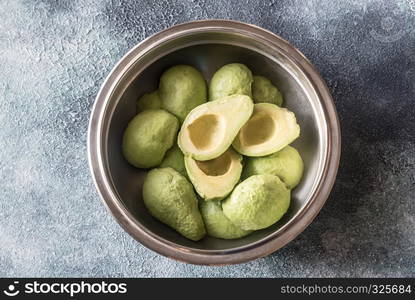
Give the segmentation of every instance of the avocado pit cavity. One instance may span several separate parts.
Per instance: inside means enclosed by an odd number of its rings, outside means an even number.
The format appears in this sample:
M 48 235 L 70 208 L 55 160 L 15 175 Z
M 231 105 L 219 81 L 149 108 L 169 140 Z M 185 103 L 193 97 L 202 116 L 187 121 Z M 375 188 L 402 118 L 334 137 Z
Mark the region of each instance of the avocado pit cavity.
M 187 173 L 197 192 L 205 201 L 213 200 L 221 200 L 227 196 L 238 182 L 240 178 L 242 170 L 242 156 L 236 152 L 232 148 L 228 148 L 224 153 L 217 158 L 205 161 L 198 161 L 189 156 L 185 156 L 185 165 Z
M 211 160 L 205 161 L 196 161 L 196 163 L 200 170 L 205 174 L 209 176 L 220 176 L 226 174 L 230 168 L 232 162 L 231 159 L 230 154 L 229 152 L 225 152 L 225 153 L 217 158 Z
M 294 114 L 285 108 L 281 108 L 274 104 L 268 103 L 258 103 L 254 105 L 254 111 L 251 117 L 241 129 L 239 133 L 233 142 L 233 147 L 241 154 L 248 156 L 257 157 L 269 155 L 282 149 L 295 140 L 300 135 L 300 128 L 297 122 Z
M 264 143 L 270 139 L 273 135 L 275 131 L 275 123 L 272 117 L 268 114 L 264 112 L 260 112 L 251 118 L 247 123 L 241 130 L 241 144 L 244 146 L 250 146 L 259 145 Z
M 221 123 L 220 116 L 213 114 L 206 114 L 208 115 L 203 115 L 198 118 L 192 123 L 187 127 L 190 139 L 196 149 L 201 150 L 206 150 L 212 148 L 215 144 L 221 137 L 222 130 L 221 129 Z

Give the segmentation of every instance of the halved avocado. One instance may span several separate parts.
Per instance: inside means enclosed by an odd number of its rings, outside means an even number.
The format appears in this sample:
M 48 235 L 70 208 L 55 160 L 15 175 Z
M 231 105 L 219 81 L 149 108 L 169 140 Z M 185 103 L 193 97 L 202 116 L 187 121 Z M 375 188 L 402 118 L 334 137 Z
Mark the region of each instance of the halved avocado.
M 214 159 L 205 161 L 199 161 L 195 160 L 189 156 L 186 156 L 184 160 L 187 173 L 197 192 L 204 200 L 220 200 L 226 197 L 233 189 L 238 182 L 240 178 L 242 170 L 242 156 L 230 148 L 220 156 Z
M 180 148 L 185 155 L 201 161 L 210 160 L 218 157 L 228 149 L 241 128 L 248 120 L 252 113 L 254 105 L 250 97 L 243 95 L 232 95 L 217 100 L 208 102 L 198 106 L 189 113 L 182 125 L 178 138 L 178 144 Z
M 268 103 L 259 103 L 254 105 L 254 111 L 248 122 L 242 127 L 233 143 L 233 147 L 240 153 L 247 156 L 263 156 L 271 154 L 280 150 L 288 145 L 300 136 L 300 128 L 296 121 L 295 114 L 285 108 L 281 108 L 276 105 Z

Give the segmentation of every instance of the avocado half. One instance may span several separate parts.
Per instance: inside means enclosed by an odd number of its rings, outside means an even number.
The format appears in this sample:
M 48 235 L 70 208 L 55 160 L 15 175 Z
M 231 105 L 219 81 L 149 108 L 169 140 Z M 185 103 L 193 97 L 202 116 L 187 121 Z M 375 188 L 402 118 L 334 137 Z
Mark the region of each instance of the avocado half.
M 188 176 L 190 180 L 193 184 L 198 194 L 205 200 L 220 200 L 226 197 L 233 189 L 239 180 L 242 172 L 242 156 L 236 152 L 231 147 L 220 156 L 214 159 L 206 161 L 198 161 L 189 156 L 185 156 L 185 165 Z
M 284 108 L 278 107 L 277 105 L 268 103 L 259 103 L 254 105 L 254 111 L 247 123 L 242 127 L 232 145 L 240 153 L 247 156 L 263 156 L 271 154 L 282 149 L 299 137 L 300 133 L 300 128 L 296 121 L 294 113 Z
M 213 101 L 208 102 L 198 106 L 191 111 L 183 123 L 178 138 L 178 144 L 184 155 L 200 161 L 210 160 L 218 157 L 226 151 L 231 145 L 242 126 L 247 122 L 251 115 L 254 107 L 253 102 L 249 96 L 243 95 L 232 95 Z

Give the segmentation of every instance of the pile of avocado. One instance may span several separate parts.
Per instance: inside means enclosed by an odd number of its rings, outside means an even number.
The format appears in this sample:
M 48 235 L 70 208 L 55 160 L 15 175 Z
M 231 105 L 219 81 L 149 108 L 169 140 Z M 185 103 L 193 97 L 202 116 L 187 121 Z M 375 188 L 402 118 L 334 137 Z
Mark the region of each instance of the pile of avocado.
M 283 97 L 277 88 L 266 77 L 256 76 L 243 64 L 233 63 L 221 67 L 213 76 L 208 87 L 202 74 L 192 66 L 184 65 L 172 66 L 161 75 L 158 90 L 144 95 L 137 102 L 137 114 L 129 123 L 124 133 L 122 147 L 124 156 L 131 165 L 140 168 L 153 168 L 147 174 L 142 191 L 144 203 L 151 215 L 189 239 L 196 241 L 201 239 L 207 234 L 215 238 L 232 239 L 244 237 L 253 231 L 268 227 L 277 222 L 288 210 L 291 197 L 291 190 L 297 186 L 303 174 L 303 161 L 297 150 L 288 145 L 299 137 L 300 131 L 294 113 L 282 107 Z

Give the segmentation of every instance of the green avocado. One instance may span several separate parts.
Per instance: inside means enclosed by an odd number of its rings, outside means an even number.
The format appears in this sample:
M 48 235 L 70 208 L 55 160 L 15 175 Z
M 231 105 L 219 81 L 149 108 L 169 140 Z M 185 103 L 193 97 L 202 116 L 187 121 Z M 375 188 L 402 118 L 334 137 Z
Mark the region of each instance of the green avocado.
M 278 176 L 286 185 L 290 190 L 296 187 L 300 181 L 303 174 L 304 165 L 301 157 L 297 150 L 291 146 L 287 146 L 279 151 L 270 155 L 261 157 L 248 157 L 246 160 L 243 172 L 243 178 L 247 178 L 253 175 L 262 174 L 270 174 Z
M 235 239 L 243 237 L 253 232 L 249 230 L 244 230 L 234 225 L 224 214 L 221 205 L 220 201 L 205 201 L 201 200 L 199 205 L 200 209 L 208 235 L 218 238 L 225 239 Z
M 223 211 L 226 217 L 235 225 L 245 230 L 259 230 L 270 226 L 279 220 L 287 211 L 290 204 L 290 190 L 286 188 L 285 184 L 276 176 L 269 174 L 261 174 L 252 176 L 238 184 L 230 196 L 222 202 Z
M 240 178 L 242 170 L 242 156 L 230 148 L 220 156 L 214 159 L 205 161 L 199 161 L 195 160 L 189 156 L 186 156 L 184 160 L 187 173 L 197 192 L 202 198 L 208 201 L 211 200 L 220 200 L 226 197 L 233 189 L 238 182 Z
M 182 125 L 178 138 L 178 144 L 184 155 L 200 161 L 210 160 L 218 157 L 227 150 L 243 125 L 247 122 L 253 111 L 253 103 L 250 97 L 243 95 L 233 95 L 205 103 L 193 109 L 186 118 Z
M 238 63 L 232 63 L 223 66 L 218 70 L 214 74 L 210 82 L 209 89 L 209 99 L 210 101 L 214 100 L 235 94 L 248 95 L 246 96 L 252 97 L 251 87 L 253 80 L 252 72 L 245 65 Z
M 205 80 L 201 73 L 198 70 L 191 66 L 185 65 L 177 65 L 170 68 L 163 73 L 160 79 L 159 88 L 159 93 L 161 100 L 162 108 L 172 113 L 182 122 L 190 111 L 197 106 L 207 101 L 207 88 Z
M 129 123 L 124 132 L 122 143 L 123 154 L 127 161 L 132 165 L 139 168 L 148 168 L 158 166 L 161 162 L 167 150 L 172 147 L 175 141 L 179 126 L 179 122 L 175 116 L 163 110 L 160 109 L 156 110 L 146 110 L 136 115 Z
M 143 186 L 143 197 L 144 203 L 151 215 L 163 223 L 171 227 L 184 236 L 189 239 L 196 241 L 201 239 L 205 236 L 206 232 L 201 214 L 198 207 L 198 201 L 191 185 L 186 178 L 172 168 L 157 168 L 152 170 L 148 173 Z
M 300 133 L 300 128 L 296 120 L 295 114 L 286 109 L 270 103 L 259 103 L 254 105 L 254 110 L 252 115 L 239 132 L 232 145 L 240 153 L 247 156 L 263 156 L 271 154 L 282 149 L 299 137 Z
M 187 176 L 186 169 L 185 170 L 184 158 L 183 154 L 177 144 L 175 144 L 172 148 L 167 151 L 162 162 L 159 167 L 161 168 L 170 167 L 174 169 L 184 176 Z
M 137 114 L 145 110 L 152 109 L 160 109 L 161 107 L 161 101 L 157 90 L 150 93 L 146 93 L 138 99 L 136 106 L 137 110 Z
M 253 99 L 255 103 L 271 103 L 276 105 L 281 106 L 283 102 L 283 98 L 280 92 L 277 87 L 272 84 L 270 80 L 265 77 L 261 76 L 253 76 L 252 91 Z

